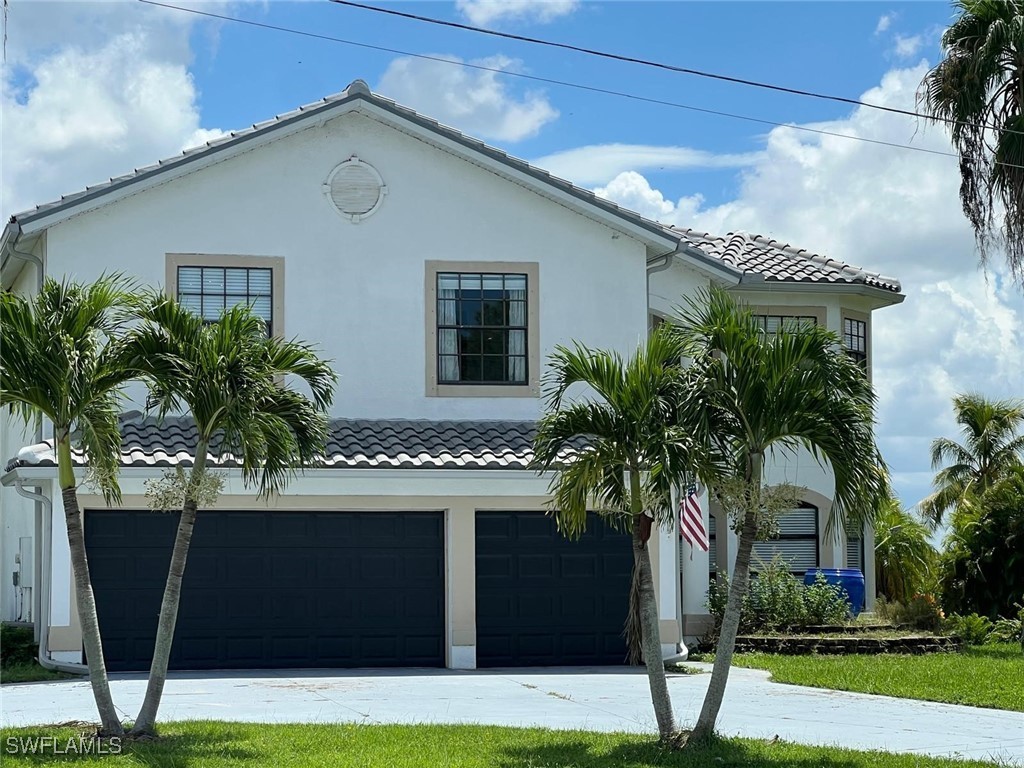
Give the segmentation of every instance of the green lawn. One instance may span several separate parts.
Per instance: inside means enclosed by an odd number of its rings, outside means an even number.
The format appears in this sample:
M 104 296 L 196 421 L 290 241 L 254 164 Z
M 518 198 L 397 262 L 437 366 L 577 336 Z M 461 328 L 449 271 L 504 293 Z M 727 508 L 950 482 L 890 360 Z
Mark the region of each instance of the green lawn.
M 969 648 L 962 652 L 913 655 L 784 656 L 772 654 L 738 654 L 732 663 L 736 666 L 769 670 L 775 681 L 816 687 L 852 691 L 1024 712 L 1024 655 L 1019 644 L 1001 644 Z
M 77 676 L 45 669 L 36 662 L 28 662 L 8 665 L 0 668 L 0 684 L 67 679 L 73 678 Z
M 0 730 L 4 768 L 70 762 L 77 765 L 164 766 L 311 768 L 323 766 L 361 768 L 611 768 L 738 766 L 752 768 L 866 768 L 881 765 L 891 768 L 978 768 L 995 764 L 865 752 L 738 739 L 722 740 L 698 753 L 668 753 L 657 746 L 650 737 L 609 734 L 470 726 L 268 725 L 195 721 L 163 725 L 160 741 L 134 744 L 118 757 L 46 755 L 11 756 L 11 745 L 32 736 L 53 735 L 64 741 L 79 734 L 74 729 L 26 729 Z

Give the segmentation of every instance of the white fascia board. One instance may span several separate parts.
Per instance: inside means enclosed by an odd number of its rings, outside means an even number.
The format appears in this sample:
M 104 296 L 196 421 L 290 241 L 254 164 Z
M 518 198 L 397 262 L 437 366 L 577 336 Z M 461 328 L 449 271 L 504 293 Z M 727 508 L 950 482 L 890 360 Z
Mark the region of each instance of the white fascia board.
M 796 293 L 841 294 L 863 296 L 874 300 L 877 308 L 899 304 L 905 300 L 905 294 L 858 283 L 804 283 L 769 281 L 751 283 L 742 281 L 734 289 L 738 293 L 749 292 L 761 294 L 768 293 Z

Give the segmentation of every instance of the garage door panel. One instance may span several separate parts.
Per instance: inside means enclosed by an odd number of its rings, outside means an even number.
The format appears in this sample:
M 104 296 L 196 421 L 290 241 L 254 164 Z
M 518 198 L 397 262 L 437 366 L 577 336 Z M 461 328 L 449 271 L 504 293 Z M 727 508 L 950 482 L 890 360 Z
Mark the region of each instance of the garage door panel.
M 184 583 L 171 665 L 172 669 L 235 668 L 390 666 L 444 666 L 444 597 L 443 514 L 434 513 L 242 512 L 202 512 L 198 517 Z M 86 536 L 109 669 L 114 670 L 148 670 L 158 614 L 178 515 L 103 510 L 86 513 Z M 412 531 L 414 541 L 380 539 L 382 530 L 401 537 Z M 139 547 L 131 535 L 147 528 L 146 547 Z M 380 526 L 372 519 L 380 513 L 385 519 Z M 375 537 L 360 536 L 370 530 Z
M 626 652 L 622 631 L 627 610 L 632 561 L 630 537 L 610 528 L 594 515 L 589 517 L 587 534 L 574 541 L 566 540 L 557 530 L 554 520 L 540 512 L 478 512 L 476 519 L 477 575 L 477 656 L 478 666 L 623 664 Z

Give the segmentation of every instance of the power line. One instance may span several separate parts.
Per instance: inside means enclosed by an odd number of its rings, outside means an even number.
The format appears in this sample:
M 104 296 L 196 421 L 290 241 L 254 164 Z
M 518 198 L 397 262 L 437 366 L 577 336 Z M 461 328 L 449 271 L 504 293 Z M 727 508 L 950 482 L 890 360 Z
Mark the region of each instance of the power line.
M 499 68 L 406 51 L 292 28 L 269 24 L 151 0 L 137 0 L 141 3 L 211 18 L 238 23 L 258 28 L 282 32 L 382 52 L 430 61 L 552 85 L 679 109 L 776 127 L 780 127 L 825 136 L 833 137 L 946 157 L 959 158 L 956 153 L 830 131 L 706 108 L 603 88 L 505 70 Z M 1024 165 L 994 163 L 1024 170 Z
M 831 101 L 956 125 L 970 125 L 962 121 L 927 115 L 913 111 L 863 101 L 847 97 L 825 94 L 685 67 L 593 49 L 566 43 L 519 35 L 391 9 L 368 5 L 350 0 L 329 0 L 331 3 L 426 23 L 518 41 L 576 52 L 592 56 L 684 74 L 795 95 Z M 984 124 L 980 127 L 993 128 L 998 127 Z

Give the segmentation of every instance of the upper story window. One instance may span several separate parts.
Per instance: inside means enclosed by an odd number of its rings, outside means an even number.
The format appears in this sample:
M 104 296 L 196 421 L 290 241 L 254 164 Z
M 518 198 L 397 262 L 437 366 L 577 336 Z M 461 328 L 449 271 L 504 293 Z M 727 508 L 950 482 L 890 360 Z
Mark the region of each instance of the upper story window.
M 489 397 L 534 398 L 540 396 L 539 263 L 533 262 L 474 261 L 426 261 L 425 266 L 425 328 L 426 396 L 431 397 Z
M 867 321 L 846 317 L 843 320 L 843 343 L 848 355 L 860 364 L 862 368 L 867 368 Z
M 177 295 L 180 303 L 208 321 L 216 321 L 225 310 L 241 304 L 250 306 L 255 314 L 266 321 L 269 336 L 273 334 L 273 289 L 272 270 L 265 268 L 190 266 L 178 266 Z
M 282 336 L 283 327 L 283 284 L 284 262 L 280 257 L 226 256 L 199 254 L 168 254 L 167 259 L 167 289 L 174 293 L 180 304 L 209 322 L 215 322 L 226 309 L 239 305 L 249 306 L 254 313 L 265 321 L 268 335 Z
M 529 376 L 527 325 L 528 300 L 527 296 L 528 278 L 526 273 L 438 272 L 436 276 L 437 290 L 437 379 L 439 384 L 526 384 Z
M 788 330 L 794 330 L 799 328 L 812 327 L 817 324 L 817 317 L 809 315 L 758 314 L 754 314 L 754 318 L 765 332 L 770 335 L 774 335 L 781 328 Z

